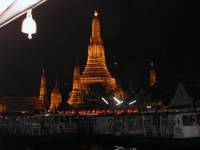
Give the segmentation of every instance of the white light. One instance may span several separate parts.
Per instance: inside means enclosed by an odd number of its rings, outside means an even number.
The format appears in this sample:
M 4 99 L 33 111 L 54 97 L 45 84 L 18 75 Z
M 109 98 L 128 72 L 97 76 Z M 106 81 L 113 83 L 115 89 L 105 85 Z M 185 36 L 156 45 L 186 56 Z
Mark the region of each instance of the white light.
M 136 101 L 136 100 L 133 101 L 128 104 L 131 105 L 137 102 Z
M 123 103 L 123 101 L 120 101 L 120 102 L 116 104 L 117 106 Z
M 94 16 L 98 17 L 96 16 L 98 16 L 98 12 L 96 10 L 94 13 Z
M 35 34 L 37 31 L 37 26 L 35 21 L 32 17 L 32 10 L 28 10 L 27 13 L 26 17 L 22 24 L 21 31 L 26 34 L 28 34 L 28 38 L 31 39 L 32 39 L 32 34 Z
M 102 96 L 102 100 L 108 105 L 109 104 L 108 101 L 106 101 Z
M 152 61 L 150 64 L 153 68 L 154 64 Z
M 21 113 L 25 114 L 27 112 L 23 111 Z
M 114 146 L 115 150 L 121 150 L 126 149 L 124 147 L 116 146 Z
M 112 98 L 116 101 L 117 105 L 116 103 L 117 106 L 123 103 L 123 101 L 121 101 L 115 97 Z
M 146 106 L 147 110 L 148 109 L 152 108 L 152 106 Z
M 122 102 L 121 101 L 115 97 L 112 98 L 118 103 Z
M 46 117 L 50 116 L 50 114 L 45 114 Z
M 116 62 L 114 62 L 114 65 L 118 65 L 118 63 Z
M 27 10 L 36 8 L 37 7 L 47 1 L 48 0 L 0 0 L 0 28 L 11 22 L 21 16 L 27 12 Z

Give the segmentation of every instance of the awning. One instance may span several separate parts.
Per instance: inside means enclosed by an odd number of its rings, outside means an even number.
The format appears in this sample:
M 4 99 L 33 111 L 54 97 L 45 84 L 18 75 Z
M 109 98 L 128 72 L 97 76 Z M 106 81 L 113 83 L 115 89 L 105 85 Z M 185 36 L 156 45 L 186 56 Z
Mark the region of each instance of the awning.
M 48 0 L 0 0 L 0 28 L 17 18 L 21 16 L 22 15 L 28 11 L 26 10 L 32 9 L 40 5 L 46 1 Z

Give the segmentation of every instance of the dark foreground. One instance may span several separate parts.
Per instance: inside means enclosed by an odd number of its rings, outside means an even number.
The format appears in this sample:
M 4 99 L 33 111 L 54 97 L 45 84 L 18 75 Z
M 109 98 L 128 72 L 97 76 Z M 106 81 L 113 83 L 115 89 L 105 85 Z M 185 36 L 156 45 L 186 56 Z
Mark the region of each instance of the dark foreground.
M 52 150 L 115 150 L 114 146 L 116 145 L 118 146 L 122 146 L 128 149 L 129 148 L 137 148 L 137 150 L 166 150 L 170 149 L 183 150 L 193 150 L 191 149 L 199 150 L 200 148 L 200 138 L 182 139 L 174 139 L 154 138 L 132 137 L 123 136 L 125 137 L 108 136 L 98 136 L 94 137 L 90 136 L 62 135 L 56 135 L 35 137 L 25 136 L 16 136 L 5 134 L 1 134 L 0 139 L 0 150 L 47 150 L 45 149 Z

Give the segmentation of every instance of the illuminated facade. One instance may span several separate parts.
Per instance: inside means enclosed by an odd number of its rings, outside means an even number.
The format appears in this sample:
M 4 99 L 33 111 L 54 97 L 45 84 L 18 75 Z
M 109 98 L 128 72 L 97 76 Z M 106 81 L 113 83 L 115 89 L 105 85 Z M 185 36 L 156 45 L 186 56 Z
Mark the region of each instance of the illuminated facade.
M 59 90 L 57 82 L 56 82 L 55 86 L 51 93 L 51 102 L 49 110 L 51 112 L 55 111 L 57 108 L 58 110 L 58 108 L 60 105 L 62 101 L 62 96 L 60 90 Z
M 73 88 L 71 93 L 70 94 L 70 99 L 68 101 L 69 104 L 72 105 L 76 106 L 83 103 L 81 95 L 81 91 L 80 78 L 80 70 L 79 66 L 76 65 L 74 68 L 73 84 Z
M 47 93 L 46 92 L 46 80 L 45 71 L 43 70 L 41 77 L 40 91 L 39 95 L 39 99 L 41 102 L 42 111 L 44 112 L 46 109 L 46 97 Z
M 154 64 L 154 63 L 149 64 L 151 65 L 150 75 L 149 80 L 149 85 L 150 87 L 154 87 L 157 83 L 156 70 Z
M 91 88 L 95 86 L 101 86 L 104 91 L 104 93 L 109 93 L 119 98 L 124 98 L 125 96 L 124 92 L 123 91 L 119 85 L 117 84 L 116 79 L 112 77 L 107 67 L 105 57 L 105 52 L 103 43 L 100 32 L 100 21 L 98 17 L 98 13 L 96 10 L 94 13 L 94 17 L 92 21 L 92 33 L 90 38 L 90 42 L 88 48 L 88 56 L 86 65 L 82 74 L 80 76 L 80 71 L 77 66 L 75 67 L 74 71 L 73 88 L 68 101 L 69 104 L 74 105 L 83 103 L 87 102 L 87 99 L 89 99 L 91 94 L 95 91 L 99 92 L 96 90 L 91 91 Z M 100 97 L 104 95 L 99 95 L 99 99 Z
M 6 112 L 6 107 L 5 103 L 1 102 L 0 103 L 0 113 Z

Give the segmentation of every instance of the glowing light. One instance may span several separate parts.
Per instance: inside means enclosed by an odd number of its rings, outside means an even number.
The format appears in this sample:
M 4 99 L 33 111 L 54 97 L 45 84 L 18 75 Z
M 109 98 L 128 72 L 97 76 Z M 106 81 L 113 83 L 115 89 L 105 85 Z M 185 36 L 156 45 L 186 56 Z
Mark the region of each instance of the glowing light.
M 119 101 L 121 102 L 116 104 L 117 106 L 123 103 L 123 101 Z
M 47 1 L 48 0 L 0 0 L 0 28 L 4 26 L 21 16 L 27 12 L 27 10 L 32 9 L 33 9 Z
M 115 150 L 122 150 L 126 148 L 122 147 L 116 145 L 114 146 Z
M 153 68 L 154 64 L 152 61 L 150 64 Z
M 46 117 L 50 116 L 50 114 L 45 114 Z
M 136 101 L 136 100 L 133 101 L 128 104 L 131 105 L 137 102 Z
M 98 17 L 96 16 L 98 16 L 98 12 L 96 10 L 94 13 L 94 16 Z
M 28 39 L 32 39 L 32 34 L 35 34 L 37 31 L 37 26 L 35 21 L 32 17 L 32 10 L 28 10 L 27 13 L 25 20 L 23 21 L 21 31 L 26 34 L 28 34 Z
M 115 97 L 112 98 L 118 103 L 122 102 L 121 101 Z
M 152 108 L 152 106 L 146 106 L 147 110 L 148 109 Z
M 117 106 L 123 103 L 123 101 L 121 101 L 115 97 L 112 98 L 116 101 L 117 105 L 116 103 Z
M 25 114 L 27 112 L 23 111 L 21 113 Z
M 102 100 L 108 105 L 109 104 L 108 101 L 104 100 L 106 99 L 102 97 Z

